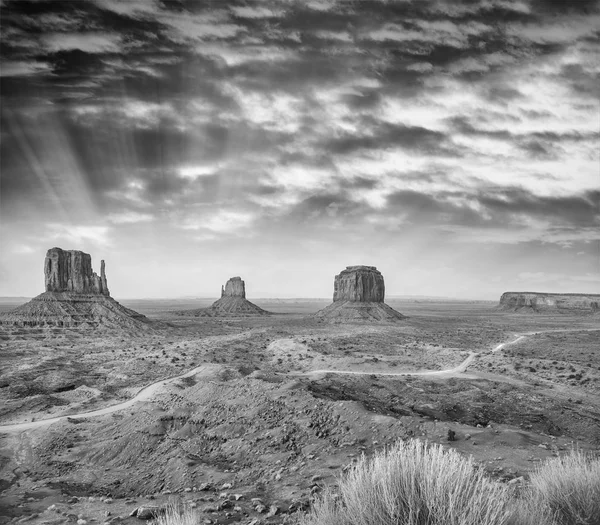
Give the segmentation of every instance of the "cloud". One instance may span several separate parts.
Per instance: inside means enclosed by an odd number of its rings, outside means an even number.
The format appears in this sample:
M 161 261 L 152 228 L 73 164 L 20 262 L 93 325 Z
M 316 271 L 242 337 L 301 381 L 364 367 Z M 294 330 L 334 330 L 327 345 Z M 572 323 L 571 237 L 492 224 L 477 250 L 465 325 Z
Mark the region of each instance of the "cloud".
M 247 212 L 223 209 L 212 213 L 211 212 L 196 216 L 191 216 L 182 222 L 181 227 L 185 230 L 206 230 L 215 234 L 233 234 L 238 233 L 242 230 L 247 230 L 255 218 L 254 214 Z
M 260 6 L 253 7 L 247 6 L 236 6 L 231 8 L 236 17 L 255 19 L 272 18 L 276 18 L 284 15 L 282 10 L 268 8 Z
M 520 272 L 517 276 L 520 281 L 533 283 L 550 282 L 554 282 L 563 280 L 590 283 L 600 283 L 600 275 L 588 273 L 583 275 L 570 275 L 563 273 L 530 272 Z
M 120 49 L 121 36 L 117 34 L 95 33 L 56 33 L 43 36 L 43 45 L 48 51 L 53 52 L 77 49 L 89 53 L 95 53 L 118 52 Z
M 27 76 L 45 74 L 51 71 L 51 65 L 45 62 L 29 61 L 12 61 L 3 61 L 0 70 L 0 76 L 4 77 L 23 76 Z
M 116 224 L 132 224 L 144 222 L 149 222 L 154 220 L 154 216 L 148 213 L 142 213 L 131 211 L 124 211 L 126 212 L 114 213 L 110 214 L 108 217 L 109 222 Z
M 432 243 L 422 256 L 454 258 L 467 244 L 497 246 L 500 254 L 533 240 L 567 251 L 598 237 L 598 77 L 597 9 L 594 3 L 524 0 L 339 2 L 335 1 L 232 3 L 144 0 L 96 0 L 79 3 L 7 1 L 2 5 L 1 132 L 2 220 L 14 229 L 23 219 L 32 229 L 51 220 L 50 238 L 69 243 L 152 244 L 148 231 L 174 245 L 182 239 L 209 243 L 230 236 L 255 239 L 257 252 L 293 238 L 298 250 L 321 243 L 341 254 L 360 255 L 365 238 L 389 251 L 411 249 L 428 238 Z M 532 254 L 531 261 L 543 274 L 588 275 L 591 255 L 585 249 L 578 269 L 548 268 Z
M 179 176 L 185 179 L 195 180 L 200 177 L 204 177 L 213 175 L 218 168 L 218 166 L 208 165 L 195 165 L 191 166 L 183 166 L 177 169 Z
M 109 236 L 111 231 L 109 226 L 100 226 L 94 225 L 90 226 L 59 223 L 49 223 L 46 228 L 46 233 L 43 238 L 46 240 L 51 240 L 76 246 L 86 243 L 90 243 L 104 247 L 109 246 L 111 243 Z

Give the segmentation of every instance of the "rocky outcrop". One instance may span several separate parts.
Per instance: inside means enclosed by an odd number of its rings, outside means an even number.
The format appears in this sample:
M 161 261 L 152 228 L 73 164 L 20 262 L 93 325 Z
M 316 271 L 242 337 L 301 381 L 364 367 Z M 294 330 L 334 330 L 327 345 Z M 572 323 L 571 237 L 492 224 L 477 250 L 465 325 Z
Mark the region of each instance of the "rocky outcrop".
M 105 273 L 105 263 L 101 260 L 101 272 L 100 276 L 93 272 L 90 255 L 79 250 L 64 250 L 56 247 L 48 250 L 44 264 L 45 288 L 47 292 L 67 292 L 83 294 L 98 294 L 110 296 Z
M 221 293 L 221 297 L 239 297 L 244 298 L 246 297 L 245 288 L 245 284 L 241 277 L 237 276 L 229 279 L 224 287 L 222 285 Z
M 335 276 L 333 301 L 383 302 L 385 294 L 384 280 L 382 274 L 374 266 L 349 266 L 339 274 Z
M 90 254 L 75 250 L 63 250 L 57 247 L 48 250 L 44 264 L 45 292 L 28 302 L 9 312 L 0 314 L 0 324 L 22 326 L 48 326 L 90 328 L 107 327 L 124 329 L 128 331 L 136 331 L 150 323 L 149 319 L 138 313 L 121 305 L 110 296 L 107 284 L 104 261 L 101 262 L 100 276 L 93 272 Z
M 567 313 L 571 312 L 578 313 L 593 313 L 600 312 L 600 294 L 565 294 L 549 293 L 527 292 L 506 292 L 501 296 L 498 308 L 502 310 L 522 312 L 550 312 L 554 311 Z
M 242 317 L 247 316 L 270 315 L 271 312 L 266 311 L 246 299 L 245 287 L 245 283 L 239 276 L 230 278 L 225 285 L 221 287 L 221 298 L 214 303 L 208 308 L 180 311 L 174 313 L 178 315 L 201 317 Z
M 334 278 L 334 286 L 333 303 L 315 314 L 317 318 L 333 322 L 346 322 L 365 321 L 369 322 L 390 321 L 397 321 L 406 317 L 384 303 L 385 293 L 385 288 L 383 276 L 375 266 L 349 266 Z

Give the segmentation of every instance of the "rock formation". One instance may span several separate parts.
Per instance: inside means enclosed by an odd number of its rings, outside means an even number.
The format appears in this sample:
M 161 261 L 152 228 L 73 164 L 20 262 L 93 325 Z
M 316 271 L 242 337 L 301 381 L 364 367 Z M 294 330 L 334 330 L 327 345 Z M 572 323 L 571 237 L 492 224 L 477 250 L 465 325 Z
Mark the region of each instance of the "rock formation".
M 101 262 L 100 276 L 93 272 L 90 254 L 75 250 L 64 250 L 55 247 L 48 250 L 44 264 L 45 291 L 27 303 L 9 312 L 0 314 L 0 324 L 23 326 L 106 327 L 136 329 L 149 322 L 146 317 L 121 305 L 110 296 L 107 284 L 104 261 Z
M 264 310 L 246 299 L 245 283 L 238 275 L 229 279 L 225 285 L 221 287 L 221 298 L 207 308 L 174 312 L 178 315 L 187 315 L 209 317 L 236 316 L 245 316 L 270 315 L 271 313 Z
M 375 267 L 369 266 L 349 266 L 339 274 L 335 276 L 333 301 L 348 301 L 371 302 L 383 303 L 385 294 L 385 288 L 382 274 Z
M 246 298 L 245 289 L 245 284 L 243 280 L 239 277 L 233 277 L 229 279 L 224 287 L 222 285 L 221 293 L 221 297 L 239 297 Z
M 100 294 L 110 296 L 105 273 L 105 261 L 101 260 L 101 275 L 99 276 L 92 270 L 91 259 L 90 255 L 77 250 L 65 250 L 55 247 L 47 251 L 44 265 L 45 285 L 46 292 L 67 292 L 89 294 Z
M 384 303 L 385 293 L 385 288 L 383 276 L 375 266 L 349 266 L 339 274 L 335 276 L 334 285 L 333 303 L 324 309 L 316 313 L 316 317 L 334 322 L 357 321 L 393 321 L 405 318 L 404 316 Z
M 506 292 L 501 296 L 498 308 L 502 310 L 521 312 L 552 312 L 552 311 L 564 313 L 596 313 L 600 312 L 600 294 L 568 294 L 525 292 Z

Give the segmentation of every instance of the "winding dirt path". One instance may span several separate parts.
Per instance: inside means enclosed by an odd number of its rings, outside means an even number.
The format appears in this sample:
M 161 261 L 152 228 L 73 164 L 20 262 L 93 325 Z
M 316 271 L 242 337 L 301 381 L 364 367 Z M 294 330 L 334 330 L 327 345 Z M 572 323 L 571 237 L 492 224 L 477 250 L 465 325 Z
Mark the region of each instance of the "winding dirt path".
M 100 409 L 68 415 L 59 416 L 42 420 L 6 425 L 0 425 L 0 433 L 9 434 L 19 433 L 49 425 L 67 419 L 78 419 L 95 417 L 110 414 L 130 407 L 138 402 L 148 400 L 163 387 L 178 380 L 193 376 L 214 367 L 214 364 L 203 364 L 183 374 L 169 378 L 165 378 L 140 389 L 135 396 L 126 401 Z M 317 370 L 293 374 L 306 376 L 328 374 L 355 375 L 400 376 L 426 376 L 451 377 L 464 373 L 475 358 L 484 352 L 470 352 L 467 358 L 457 366 L 449 369 L 432 371 L 388 372 L 329 370 Z M 497 345 L 491 352 L 496 352 L 508 345 L 514 344 L 527 337 L 544 333 L 564 332 L 599 331 L 599 329 L 571 329 L 538 331 L 519 334 L 514 340 Z
M 211 364 L 203 364 L 183 374 L 169 378 L 163 379 L 141 388 L 134 397 L 124 402 L 113 405 L 100 409 L 90 411 L 44 419 L 29 422 L 5 425 L 0 425 L 0 433 L 14 433 L 26 431 L 44 426 L 67 419 L 80 419 L 100 416 L 110 414 L 127 408 L 138 402 L 148 400 L 158 391 L 163 387 L 178 380 L 193 376 L 215 366 Z

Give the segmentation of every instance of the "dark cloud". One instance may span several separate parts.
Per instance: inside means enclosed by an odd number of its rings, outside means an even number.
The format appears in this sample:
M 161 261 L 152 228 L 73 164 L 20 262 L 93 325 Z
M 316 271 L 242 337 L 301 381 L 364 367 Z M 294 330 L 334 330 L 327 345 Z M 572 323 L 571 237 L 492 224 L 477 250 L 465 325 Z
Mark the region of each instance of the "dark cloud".
M 528 217 L 542 219 L 553 225 L 572 229 L 595 224 L 600 226 L 600 192 L 589 191 L 577 196 L 555 197 L 543 197 L 519 188 L 500 188 L 475 193 L 459 192 L 441 192 L 435 195 L 409 190 L 404 190 L 393 193 L 387 199 L 387 211 L 393 213 L 401 212 L 407 215 L 409 221 L 418 224 L 441 224 L 445 223 L 463 226 L 483 228 L 503 226 L 508 228 L 526 226 Z
M 459 155 L 458 149 L 452 147 L 449 137 L 441 132 L 415 126 L 408 126 L 383 122 L 374 122 L 372 126 L 366 126 L 371 134 L 357 135 L 348 135 L 331 140 L 325 147 L 334 154 L 345 154 L 363 149 L 385 149 L 389 148 L 414 149 L 431 154 L 450 155 L 454 156 Z

